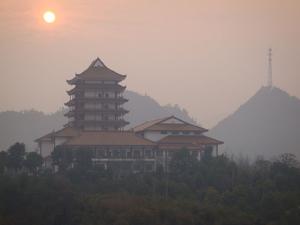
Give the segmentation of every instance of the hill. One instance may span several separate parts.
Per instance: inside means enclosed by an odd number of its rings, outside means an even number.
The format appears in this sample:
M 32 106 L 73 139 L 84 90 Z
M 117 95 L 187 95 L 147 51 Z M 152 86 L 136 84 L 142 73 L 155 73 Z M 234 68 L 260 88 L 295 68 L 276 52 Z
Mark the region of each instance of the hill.
M 300 157 L 300 149 L 299 145 L 300 135 L 300 100 L 295 97 L 293 97 L 281 89 L 275 87 L 271 88 L 267 87 L 263 87 L 252 97 L 235 112 L 231 115 L 219 123 L 210 132 L 211 135 L 224 141 L 223 150 L 229 153 L 240 154 L 245 156 L 254 157 L 260 155 L 267 157 L 267 158 L 272 157 L 281 153 L 292 153 L 299 157 Z
M 31 151 L 35 149 L 36 145 L 33 140 L 54 130 L 60 129 L 68 120 L 63 116 L 66 109 L 62 109 L 52 114 L 47 114 L 34 110 L 18 112 L 12 111 L 0 112 L 0 150 L 6 150 L 11 145 L 16 142 L 23 142 L 27 145 L 27 150 Z M 125 119 L 131 123 L 127 128 L 134 126 L 147 120 L 152 120 L 152 119 L 165 117 L 171 115 L 177 116 L 189 122 L 194 123 L 193 119 L 191 119 L 186 110 L 182 109 L 177 105 L 173 106 L 170 105 L 162 106 L 149 96 L 143 96 L 137 93 L 130 91 L 126 91 L 124 95 L 129 99 L 129 102 L 125 104 L 125 108 L 131 112 L 125 116 Z

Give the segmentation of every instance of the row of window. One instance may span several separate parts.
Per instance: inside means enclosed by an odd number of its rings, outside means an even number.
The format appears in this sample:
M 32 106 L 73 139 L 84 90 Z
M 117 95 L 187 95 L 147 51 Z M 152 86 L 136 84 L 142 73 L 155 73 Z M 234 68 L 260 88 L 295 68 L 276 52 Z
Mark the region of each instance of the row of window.
M 137 159 L 142 158 L 154 158 L 155 154 L 154 150 L 94 150 L 94 154 L 96 158 L 127 158 L 129 159 L 133 158 Z
M 161 131 L 160 133 L 164 135 L 198 135 L 202 133 L 199 131 L 192 131 L 194 132 L 188 131 Z
M 83 83 L 88 84 L 117 84 L 117 82 L 115 81 L 86 81 Z
M 89 121 L 117 121 L 122 119 L 123 118 L 117 115 L 104 115 L 106 114 L 100 115 L 91 115 L 87 114 L 84 116 L 84 120 Z
M 94 165 L 101 167 L 104 169 L 117 169 L 123 171 L 121 172 L 130 171 L 140 172 L 145 171 L 150 172 L 154 171 L 155 167 L 153 162 L 133 162 L 127 163 L 121 162 L 123 163 L 117 162 L 113 162 L 107 163 L 100 161 L 94 161 Z
M 116 93 L 110 92 L 94 91 L 88 91 L 84 92 L 84 97 L 89 98 L 113 98 L 118 97 L 118 94 Z
M 84 125 L 86 126 L 82 126 L 82 129 L 89 131 L 108 131 L 117 130 L 120 128 L 117 126 L 109 127 L 109 126 L 93 125 Z
M 119 104 L 109 104 L 93 103 L 85 103 L 84 106 L 85 109 L 117 109 L 121 108 L 119 106 Z

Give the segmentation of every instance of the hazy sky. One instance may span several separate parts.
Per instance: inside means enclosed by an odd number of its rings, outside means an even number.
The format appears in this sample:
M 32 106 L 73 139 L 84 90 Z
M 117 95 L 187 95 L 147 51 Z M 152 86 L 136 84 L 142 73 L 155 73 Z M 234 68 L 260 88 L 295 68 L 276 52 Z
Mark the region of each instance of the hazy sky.
M 49 1 L 27 0 L 0 0 L 0 72 L 1 76 L 0 89 L 0 110 L 18 110 L 34 108 L 48 112 L 56 111 L 69 98 L 65 92 L 69 88 L 65 81 L 84 70 L 97 55 L 112 69 L 128 76 L 124 83 L 128 89 L 151 96 L 161 104 L 176 103 L 188 110 L 190 114 L 205 126 L 210 127 L 235 110 L 266 83 L 267 65 L 267 49 L 272 46 L 274 53 L 274 84 L 292 94 L 300 98 L 300 0 L 294 0 L 140 0 L 56 0 Z M 47 8 L 57 12 L 57 22 L 51 25 L 45 24 L 42 19 L 42 14 Z

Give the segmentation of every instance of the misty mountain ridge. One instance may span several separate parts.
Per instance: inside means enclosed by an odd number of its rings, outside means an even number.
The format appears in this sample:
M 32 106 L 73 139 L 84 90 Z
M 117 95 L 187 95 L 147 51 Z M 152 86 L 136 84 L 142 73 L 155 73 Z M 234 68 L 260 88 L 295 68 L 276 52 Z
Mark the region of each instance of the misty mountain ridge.
M 300 101 L 298 98 L 291 96 L 287 93 L 279 88 L 275 87 L 263 87 L 258 90 L 256 94 L 252 97 L 235 112 L 217 124 L 209 133 L 213 136 L 225 142 L 222 148 L 223 151 L 237 155 L 241 154 L 252 158 L 260 155 L 269 158 L 282 153 L 294 153 L 299 159 L 300 155 L 299 139 L 300 141 Z
M 54 113 L 48 114 L 35 110 L 30 110 L 18 112 L 14 111 L 10 111 L 0 112 L 0 150 L 6 150 L 8 147 L 16 142 L 22 142 L 26 144 L 28 152 L 36 149 L 37 146 L 34 142 L 34 140 L 54 130 L 60 130 L 67 122 L 67 118 L 63 116 L 67 109 L 63 108 Z M 129 101 L 123 107 L 130 111 L 124 118 L 131 123 L 126 128 L 132 127 L 138 124 L 149 120 L 166 117 L 172 115 L 176 116 L 190 123 L 195 123 L 195 121 L 189 116 L 187 111 L 181 108 L 177 105 L 170 105 L 162 106 L 155 100 L 148 96 L 144 96 L 132 91 L 125 91 L 124 95 Z

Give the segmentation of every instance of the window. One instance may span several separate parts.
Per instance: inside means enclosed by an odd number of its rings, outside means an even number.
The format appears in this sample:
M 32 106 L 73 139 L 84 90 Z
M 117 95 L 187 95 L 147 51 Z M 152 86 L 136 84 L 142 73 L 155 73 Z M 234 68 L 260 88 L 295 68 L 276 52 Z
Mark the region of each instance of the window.
M 158 158 L 159 157 L 163 156 L 163 151 L 162 150 L 158 150 L 157 153 Z
M 126 154 L 125 150 L 120 150 L 120 154 L 121 158 L 126 158 Z
M 107 150 L 106 152 L 107 158 L 109 158 L 113 155 L 112 154 L 111 150 Z
M 183 131 L 182 133 L 185 135 L 189 135 L 191 133 L 188 131 Z
M 162 131 L 159 133 L 164 134 L 168 134 L 168 132 L 166 131 Z
M 103 150 L 96 150 L 96 158 L 104 158 L 105 156 L 105 151 Z
M 141 155 L 139 150 L 135 150 L 134 153 L 134 158 L 140 158 Z
M 175 135 L 179 134 L 179 132 L 177 131 L 172 131 L 172 134 Z
M 113 157 L 115 158 L 119 158 L 121 154 L 120 155 L 120 150 L 114 150 L 113 153 Z
M 127 152 L 127 158 L 132 158 L 132 151 L 130 150 L 128 151 Z
M 146 158 L 152 158 L 152 150 L 145 150 L 145 154 Z

